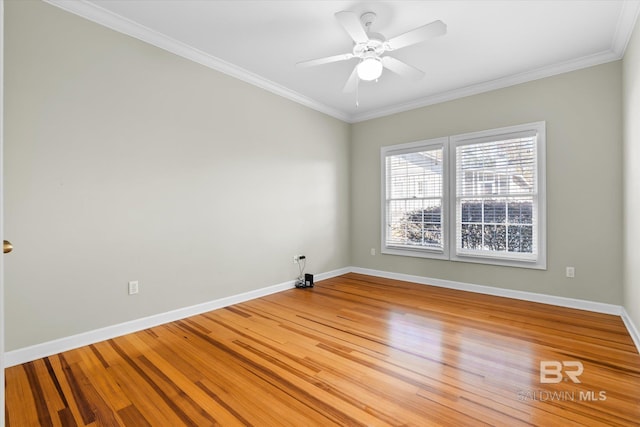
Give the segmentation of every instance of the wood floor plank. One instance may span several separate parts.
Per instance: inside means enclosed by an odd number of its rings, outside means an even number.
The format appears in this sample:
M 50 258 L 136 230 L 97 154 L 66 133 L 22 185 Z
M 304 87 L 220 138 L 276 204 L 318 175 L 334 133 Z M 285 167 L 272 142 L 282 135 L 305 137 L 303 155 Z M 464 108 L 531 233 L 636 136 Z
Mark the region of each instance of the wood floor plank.
M 5 370 L 5 377 L 6 415 L 7 424 L 14 426 L 23 426 L 28 427 L 41 425 L 38 415 L 37 409 L 33 398 L 27 374 L 22 365 Z M 8 401 L 11 397 L 11 402 Z
M 6 415 L 9 426 L 288 426 L 448 426 L 452 425 L 545 426 L 640 426 L 640 357 L 620 317 L 351 273 L 317 283 L 316 288 L 289 290 L 6 369 Z M 559 383 L 540 383 L 540 361 L 580 361 L 585 369 L 577 384 L 566 376 Z
M 116 411 L 131 406 L 131 402 L 118 384 L 108 372 L 108 364 L 106 367 L 103 358 L 96 346 L 92 345 L 78 350 L 83 350 L 81 356 L 83 370 L 103 400 L 108 403 Z
M 133 404 L 141 415 L 153 426 L 169 425 L 176 426 L 182 426 L 186 425 L 181 419 L 163 399 L 157 395 L 153 386 L 149 384 L 132 369 L 126 365 L 122 364 L 119 364 L 109 367 L 110 372 L 122 387 L 123 392 L 127 394 Z
M 53 356 L 43 359 L 48 369 L 49 376 L 54 384 L 58 395 L 66 407 L 58 412 L 58 417 L 63 425 L 74 425 L 70 422 L 64 422 L 71 420 L 78 425 L 84 425 L 76 421 L 81 419 L 80 411 L 78 407 L 78 402 L 73 397 L 73 393 L 66 378 L 60 357 Z M 64 353 L 69 355 L 71 352 Z

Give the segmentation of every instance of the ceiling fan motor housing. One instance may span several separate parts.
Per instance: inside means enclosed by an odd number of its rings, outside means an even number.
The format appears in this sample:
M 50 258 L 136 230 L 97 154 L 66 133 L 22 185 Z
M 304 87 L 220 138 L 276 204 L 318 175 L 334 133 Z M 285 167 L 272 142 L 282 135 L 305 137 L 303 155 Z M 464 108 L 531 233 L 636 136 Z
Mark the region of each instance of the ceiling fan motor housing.
M 364 57 L 366 53 L 374 53 L 377 57 L 386 51 L 384 43 L 385 41 L 382 35 L 375 33 L 369 33 L 370 38 L 367 42 L 359 43 L 354 46 L 353 51 L 354 56 L 361 58 L 365 58 Z

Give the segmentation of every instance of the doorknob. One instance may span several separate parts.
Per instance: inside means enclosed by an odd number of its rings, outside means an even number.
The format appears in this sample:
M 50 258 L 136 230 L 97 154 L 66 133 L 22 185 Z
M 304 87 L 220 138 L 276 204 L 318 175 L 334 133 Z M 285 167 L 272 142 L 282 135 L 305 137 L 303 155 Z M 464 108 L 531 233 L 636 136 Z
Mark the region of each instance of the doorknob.
M 4 240 L 3 243 L 3 250 L 5 254 L 10 252 L 13 250 L 13 246 L 11 242 L 6 240 Z

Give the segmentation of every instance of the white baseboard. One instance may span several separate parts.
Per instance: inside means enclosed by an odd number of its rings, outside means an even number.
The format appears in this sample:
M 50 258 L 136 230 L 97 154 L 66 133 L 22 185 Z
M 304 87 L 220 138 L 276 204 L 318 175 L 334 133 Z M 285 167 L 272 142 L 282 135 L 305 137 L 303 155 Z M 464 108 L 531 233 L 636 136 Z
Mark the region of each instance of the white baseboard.
M 640 354 L 640 334 L 634 323 L 628 314 L 625 308 L 622 307 L 621 317 L 635 345 Z
M 294 280 L 283 283 L 167 312 L 47 342 L 11 351 L 5 353 L 5 367 L 13 366 L 55 354 L 167 323 L 286 290 L 294 287 Z M 318 274 L 314 277 L 317 282 L 352 272 L 362 274 L 446 288 L 517 299 L 620 316 L 628 330 L 639 352 L 640 352 L 640 334 L 625 310 L 622 306 L 577 299 L 493 287 L 433 278 L 355 267 L 346 267 L 340 269 Z
M 314 282 L 317 282 L 335 277 L 336 277 L 349 273 L 353 271 L 353 267 L 345 267 L 340 269 L 334 270 L 328 272 L 316 274 L 314 276 Z
M 156 326 L 243 302 L 293 288 L 295 281 L 290 281 L 247 292 L 218 299 L 204 303 L 178 309 L 102 328 L 55 340 L 7 352 L 4 356 L 4 366 L 9 367 L 35 360 L 55 354 L 146 329 Z M 320 281 L 348 273 L 352 270 L 348 267 L 314 275 L 314 281 Z
M 620 316 L 628 331 L 639 353 L 640 353 L 640 334 L 623 306 L 577 299 L 506 289 L 426 277 L 356 267 L 352 267 L 351 272 L 427 285 L 491 295 L 547 304 L 564 307 Z
M 617 305 L 549 295 L 494 287 L 440 279 L 375 270 L 355 267 L 351 272 L 381 277 L 452 289 L 467 291 L 477 293 L 516 299 L 590 311 L 615 315 L 621 315 L 622 311 L 622 307 Z

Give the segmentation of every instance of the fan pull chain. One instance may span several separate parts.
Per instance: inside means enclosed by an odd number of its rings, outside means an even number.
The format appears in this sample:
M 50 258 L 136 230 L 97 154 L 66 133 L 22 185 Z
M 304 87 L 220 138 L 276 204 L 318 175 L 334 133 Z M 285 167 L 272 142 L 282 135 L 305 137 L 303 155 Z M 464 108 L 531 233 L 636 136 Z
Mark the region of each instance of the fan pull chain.
M 357 109 L 359 106 L 359 77 L 356 82 L 356 101 L 355 103 Z

